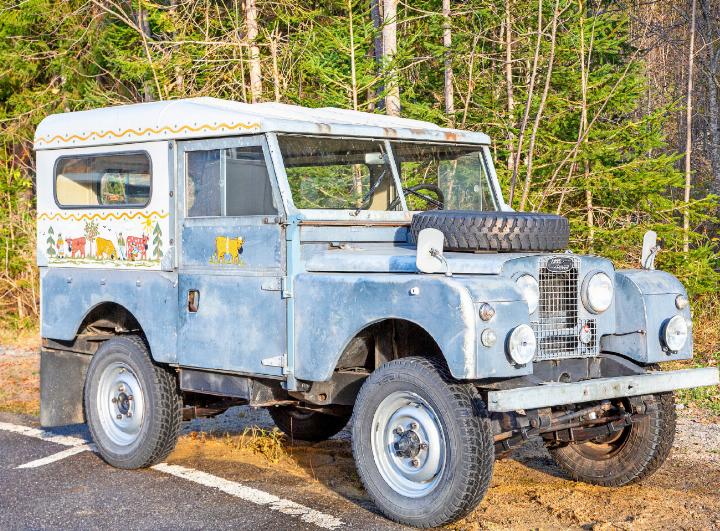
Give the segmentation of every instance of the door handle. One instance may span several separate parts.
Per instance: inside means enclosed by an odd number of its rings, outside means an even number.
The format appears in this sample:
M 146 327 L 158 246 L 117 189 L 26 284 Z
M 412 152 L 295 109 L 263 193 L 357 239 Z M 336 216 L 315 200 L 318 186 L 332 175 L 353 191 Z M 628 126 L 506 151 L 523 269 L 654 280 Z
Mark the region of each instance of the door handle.
M 192 313 L 196 313 L 199 308 L 200 294 L 198 290 L 188 290 L 188 311 Z

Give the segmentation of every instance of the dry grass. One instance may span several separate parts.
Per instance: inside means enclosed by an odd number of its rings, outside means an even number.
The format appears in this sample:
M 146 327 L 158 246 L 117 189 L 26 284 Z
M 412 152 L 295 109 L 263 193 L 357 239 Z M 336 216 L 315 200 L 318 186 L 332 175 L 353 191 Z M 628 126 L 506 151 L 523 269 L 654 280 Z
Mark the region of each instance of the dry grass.
M 39 416 L 39 357 L 35 355 L 27 356 L 0 356 L 0 411 L 24 414 L 35 416 Z

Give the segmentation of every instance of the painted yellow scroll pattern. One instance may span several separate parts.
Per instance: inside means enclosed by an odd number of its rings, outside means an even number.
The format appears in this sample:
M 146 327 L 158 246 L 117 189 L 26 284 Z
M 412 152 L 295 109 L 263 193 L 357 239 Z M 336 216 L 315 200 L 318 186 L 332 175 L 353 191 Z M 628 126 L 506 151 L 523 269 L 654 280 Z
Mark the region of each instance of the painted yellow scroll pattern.
M 57 135 L 50 137 L 40 137 L 36 138 L 36 144 L 50 144 L 54 142 L 68 143 L 74 140 L 82 141 L 86 141 L 90 139 L 103 139 L 107 137 L 112 137 L 119 139 L 131 135 L 140 137 L 145 135 L 167 133 L 176 134 L 186 132 L 197 132 L 206 131 L 213 132 L 221 130 L 227 130 L 232 131 L 242 129 L 247 130 L 259 128 L 260 124 L 256 122 L 248 124 L 244 123 L 230 124 L 226 123 L 214 124 L 205 124 L 198 126 L 184 125 L 177 127 L 167 126 L 156 128 L 150 127 L 143 129 L 136 129 L 130 128 L 123 131 L 117 132 L 110 130 L 102 132 L 93 131 L 86 135 L 79 135 L 75 134 L 67 136 Z

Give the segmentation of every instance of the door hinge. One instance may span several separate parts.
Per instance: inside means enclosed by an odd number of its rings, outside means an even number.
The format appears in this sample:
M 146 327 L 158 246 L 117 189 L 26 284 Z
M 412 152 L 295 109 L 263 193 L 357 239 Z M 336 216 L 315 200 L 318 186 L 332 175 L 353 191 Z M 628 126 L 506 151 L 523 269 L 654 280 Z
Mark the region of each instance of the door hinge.
M 293 297 L 292 286 L 290 282 L 288 277 L 282 277 L 281 281 L 282 291 L 282 297 L 285 298 L 291 298 Z
M 286 357 L 283 353 L 283 355 L 273 356 L 275 357 L 266 358 L 261 360 L 261 365 L 269 367 L 285 367 Z

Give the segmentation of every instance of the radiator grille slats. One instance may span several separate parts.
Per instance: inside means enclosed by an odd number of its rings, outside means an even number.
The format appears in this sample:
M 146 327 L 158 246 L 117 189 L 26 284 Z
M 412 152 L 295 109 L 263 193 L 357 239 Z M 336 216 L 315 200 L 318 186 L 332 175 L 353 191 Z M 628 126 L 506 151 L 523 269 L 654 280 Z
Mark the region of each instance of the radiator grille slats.
M 538 353 L 536 359 L 557 359 L 594 356 L 598 354 L 598 343 L 595 319 L 579 319 L 579 259 L 572 258 L 573 266 L 566 272 L 553 272 L 547 268 L 548 257 L 540 262 L 538 279 L 540 295 L 536 321 L 531 323 L 536 334 L 538 345 Z

